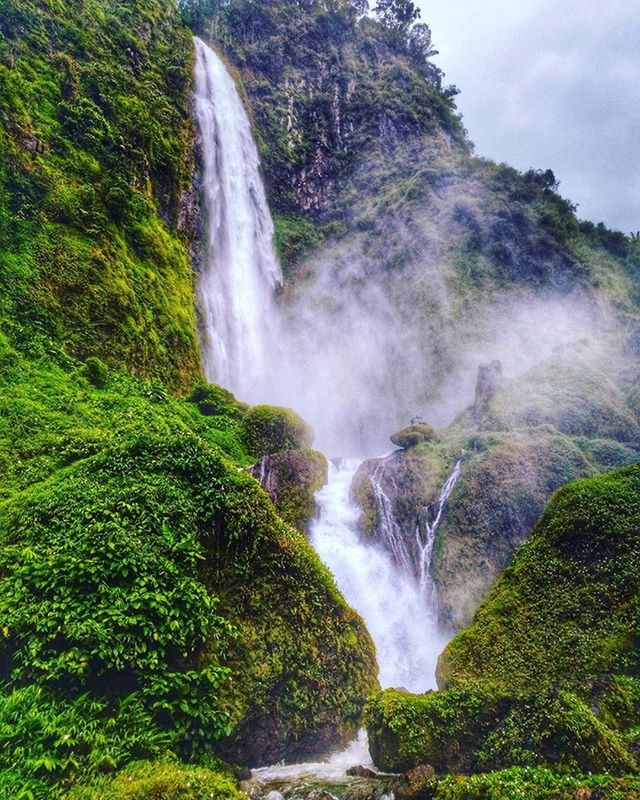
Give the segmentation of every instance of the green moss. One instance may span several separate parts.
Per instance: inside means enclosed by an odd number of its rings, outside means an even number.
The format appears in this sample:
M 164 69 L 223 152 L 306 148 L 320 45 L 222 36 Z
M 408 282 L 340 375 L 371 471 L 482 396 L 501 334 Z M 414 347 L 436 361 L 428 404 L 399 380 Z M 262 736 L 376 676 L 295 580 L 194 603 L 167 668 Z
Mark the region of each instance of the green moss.
M 209 800 L 246 800 L 246 795 L 239 790 L 235 781 L 228 776 L 206 769 L 169 762 L 154 762 L 134 764 L 121 771 L 115 778 L 109 777 L 98 780 L 89 786 L 76 789 L 65 796 L 64 800 Z
M 306 531 L 316 511 L 315 502 L 315 495 L 327 481 L 328 465 L 326 457 L 321 453 L 308 449 L 290 450 L 264 457 L 252 470 L 252 474 L 259 479 L 274 503 L 278 512 L 282 519 L 300 530 Z
M 256 457 L 291 450 L 309 447 L 313 444 L 313 432 L 309 425 L 298 415 L 293 411 L 289 409 L 270 406 L 255 406 L 248 411 L 243 421 L 243 441 L 248 451 Z
M 553 764 L 554 768 L 574 773 L 611 771 L 618 774 L 635 770 L 636 763 L 621 736 L 603 724 L 589 708 L 572 694 L 553 692 L 511 694 L 476 684 L 419 696 L 392 690 L 383 693 L 372 699 L 367 707 L 366 716 L 371 752 L 375 762 L 382 769 L 396 772 L 410 769 L 420 764 L 430 764 L 439 772 L 469 773 L 482 772 L 514 766 L 529 766 Z
M 54 344 L 82 359 L 89 355 L 146 377 L 162 378 L 170 388 L 183 388 L 200 372 L 193 297 L 193 277 L 188 252 L 189 212 L 182 200 L 193 170 L 193 131 L 187 103 L 191 82 L 192 49 L 188 32 L 181 24 L 176 7 L 158 0 L 146 0 L 131 7 L 94 0 L 40 4 L 30 0 L 10 0 L 3 4 L 0 43 L 0 232 L 0 321 L 13 342 L 25 353 L 43 354 Z
M 631 467 L 596 478 L 575 483 L 559 491 L 547 508 L 536 530 L 478 611 L 471 626 L 456 637 L 442 656 L 438 672 L 443 685 L 490 675 L 493 682 L 504 687 L 542 687 L 551 683 L 586 689 L 588 682 L 606 673 L 634 674 L 640 664 L 635 640 L 638 623 L 636 601 L 640 587 L 640 563 L 636 540 L 640 517 L 640 468 Z
M 160 383 L 138 380 L 111 370 L 107 384 L 100 390 L 85 379 L 85 366 L 70 361 L 64 369 L 47 362 L 28 362 L 0 338 L 0 356 L 5 367 L 0 375 L 0 457 L 3 479 L 0 485 L 0 670 L 12 679 L 4 688 L 14 719 L 34 720 L 52 735 L 34 739 L 33 762 L 57 757 L 54 745 L 68 709 L 84 694 L 88 706 L 78 705 L 73 725 L 87 725 L 95 708 L 95 744 L 82 745 L 82 771 L 93 772 L 105 752 L 118 768 L 131 758 L 156 756 L 170 747 L 181 753 L 208 751 L 230 729 L 234 760 L 253 760 L 259 745 L 267 758 L 336 743 L 356 729 L 364 700 L 375 684 L 376 667 L 372 644 L 359 617 L 350 610 L 304 536 L 282 523 L 264 492 L 243 468 L 252 461 L 242 445 L 244 411 L 226 393 L 197 387 L 192 397 L 204 405 L 204 415 L 195 401 L 174 399 Z M 37 771 L 21 750 L 30 734 L 10 722 L 0 728 L 0 748 L 25 782 Z M 53 797 L 61 786 L 56 766 L 38 797 Z M 33 711 L 20 710 L 20 691 L 40 690 Z M 122 702 L 140 711 L 130 728 L 118 721 Z M 47 692 L 58 705 L 49 715 Z M 120 745 L 110 739 L 122 728 Z M 75 761 L 63 768 L 75 776 Z M 214 415 L 208 403 L 220 401 Z

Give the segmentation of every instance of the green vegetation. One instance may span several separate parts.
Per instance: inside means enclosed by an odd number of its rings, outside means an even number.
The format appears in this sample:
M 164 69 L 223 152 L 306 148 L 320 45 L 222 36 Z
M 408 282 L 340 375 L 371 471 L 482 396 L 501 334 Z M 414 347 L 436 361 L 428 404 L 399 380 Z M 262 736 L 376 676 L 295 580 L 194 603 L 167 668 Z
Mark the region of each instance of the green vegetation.
M 0 19 L 0 320 L 3 330 L 22 353 L 37 357 L 62 344 L 67 353 L 81 359 L 92 356 L 145 377 L 161 378 L 172 389 L 186 387 L 199 372 L 191 267 L 187 247 L 192 234 L 188 193 L 193 168 L 192 125 L 186 102 L 191 83 L 192 46 L 173 4 L 162 0 L 145 0 L 135 5 L 74 0 L 40 3 L 33 0 L 4 0 Z
M 238 790 L 235 781 L 231 778 L 208 769 L 189 767 L 171 762 L 145 762 L 127 767 L 116 776 L 99 779 L 89 786 L 75 790 L 66 795 L 64 800 L 210 800 L 242 800 L 247 796 Z
M 440 691 L 420 697 L 391 690 L 372 699 L 366 714 L 375 762 L 387 769 L 405 769 L 426 762 L 440 771 L 472 773 L 517 766 L 553 765 L 554 769 L 578 775 L 585 772 L 635 773 L 640 701 L 638 633 L 639 626 L 640 556 L 637 533 L 640 528 L 640 468 L 636 466 L 569 485 L 556 493 L 535 530 L 476 613 L 472 624 L 449 644 L 437 665 Z
M 0 716 L 0 751 L 5 759 L 0 788 L 22 786 L 36 798 L 46 798 L 101 771 L 122 768 L 129 760 L 157 758 L 169 750 L 196 761 L 215 746 L 240 761 L 274 760 L 342 740 L 356 729 L 365 697 L 375 686 L 376 669 L 372 643 L 303 536 L 281 522 L 263 491 L 244 469 L 253 460 L 243 448 L 244 419 L 251 415 L 224 390 L 197 385 L 187 401 L 174 399 L 159 383 L 145 382 L 112 370 L 96 388 L 93 369 L 68 360 L 64 369 L 49 362 L 28 362 L 5 342 L 1 354 L 0 460 L 4 477 L 0 494 L 0 673 L 4 679 Z
M 264 457 L 260 461 L 252 470 L 252 474 L 259 479 L 273 501 L 278 513 L 282 519 L 300 530 L 306 531 L 316 511 L 315 494 L 327 483 L 328 471 L 327 457 L 316 451 L 306 448 L 298 450 L 289 450 Z
M 306 447 L 310 447 L 313 443 L 314 434 L 309 425 L 292 410 L 268 406 L 256 406 L 249 410 L 243 420 L 243 441 L 248 451 L 255 457 Z

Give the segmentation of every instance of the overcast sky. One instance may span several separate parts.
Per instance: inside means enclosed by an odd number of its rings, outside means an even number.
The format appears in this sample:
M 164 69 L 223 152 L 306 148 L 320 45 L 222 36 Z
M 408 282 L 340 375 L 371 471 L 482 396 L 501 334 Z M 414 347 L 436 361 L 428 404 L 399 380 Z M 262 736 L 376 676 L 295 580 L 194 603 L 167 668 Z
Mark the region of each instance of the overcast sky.
M 603 222 L 626 233 L 640 230 L 640 0 L 430 0 L 417 0 L 423 11 L 423 20 L 431 26 L 439 56 L 435 61 L 446 71 L 446 83 L 455 83 L 463 93 L 456 99 L 477 153 L 520 168 L 552 168 L 561 182 L 560 193 L 579 204 L 579 217 Z

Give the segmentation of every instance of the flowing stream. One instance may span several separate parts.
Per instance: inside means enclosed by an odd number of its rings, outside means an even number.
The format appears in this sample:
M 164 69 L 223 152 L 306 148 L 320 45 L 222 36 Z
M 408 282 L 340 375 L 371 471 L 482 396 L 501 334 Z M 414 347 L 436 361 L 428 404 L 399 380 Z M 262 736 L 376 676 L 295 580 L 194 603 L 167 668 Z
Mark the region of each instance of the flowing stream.
M 244 399 L 265 401 L 265 350 L 273 341 L 278 322 L 275 292 L 283 277 L 272 246 L 273 227 L 260 174 L 259 159 L 248 118 L 233 80 L 219 57 L 201 40 L 196 38 L 195 106 L 202 144 L 203 193 L 207 220 L 207 248 L 198 283 L 203 361 L 206 377 L 231 389 Z M 417 532 L 421 555 L 420 580 L 409 566 L 410 554 L 393 517 L 392 505 L 374 478 L 380 515 L 392 541 L 392 551 L 362 540 L 358 528 L 359 510 L 350 496 L 352 481 L 362 461 L 344 458 L 331 463 L 328 484 L 316 495 L 320 513 L 311 530 L 311 543 L 332 572 L 347 601 L 363 616 L 377 649 L 381 685 L 423 692 L 435 686 L 435 661 L 446 641 L 437 626 L 433 592 L 427 591 L 432 545 L 444 506 L 459 474 L 459 465 L 443 489 L 436 518 L 426 530 L 426 540 Z M 295 765 L 255 771 L 261 781 L 287 780 L 309 775 L 329 780 L 344 773 L 349 766 L 370 762 L 364 734 L 347 749 L 319 765 Z M 318 385 L 317 392 L 328 391 L 327 385 Z M 296 399 L 292 396 L 287 402 L 295 408 Z M 322 420 L 310 419 L 311 424 L 322 425 Z

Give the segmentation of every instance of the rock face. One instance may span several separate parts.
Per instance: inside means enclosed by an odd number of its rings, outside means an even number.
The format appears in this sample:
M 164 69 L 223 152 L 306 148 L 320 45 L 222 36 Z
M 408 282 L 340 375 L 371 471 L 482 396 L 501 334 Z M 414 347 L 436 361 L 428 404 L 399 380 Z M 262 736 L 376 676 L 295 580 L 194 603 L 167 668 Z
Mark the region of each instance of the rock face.
M 281 518 L 300 530 L 306 531 L 315 513 L 315 495 L 326 482 L 328 475 L 328 464 L 324 454 L 308 449 L 288 450 L 270 455 L 265 455 L 250 471 L 253 476 L 258 479 L 271 498 Z
M 397 691 L 383 692 L 371 701 L 367 713 L 370 748 L 376 765 L 383 769 L 403 770 L 422 763 L 432 763 L 437 771 L 480 772 L 515 765 L 548 764 L 581 773 L 607 771 L 618 774 L 637 770 L 636 729 L 640 703 L 640 646 L 638 639 L 640 584 L 640 467 L 633 466 L 566 486 L 553 497 L 535 530 L 476 613 L 473 623 L 453 639 L 440 659 L 437 676 L 441 691 L 418 697 Z

